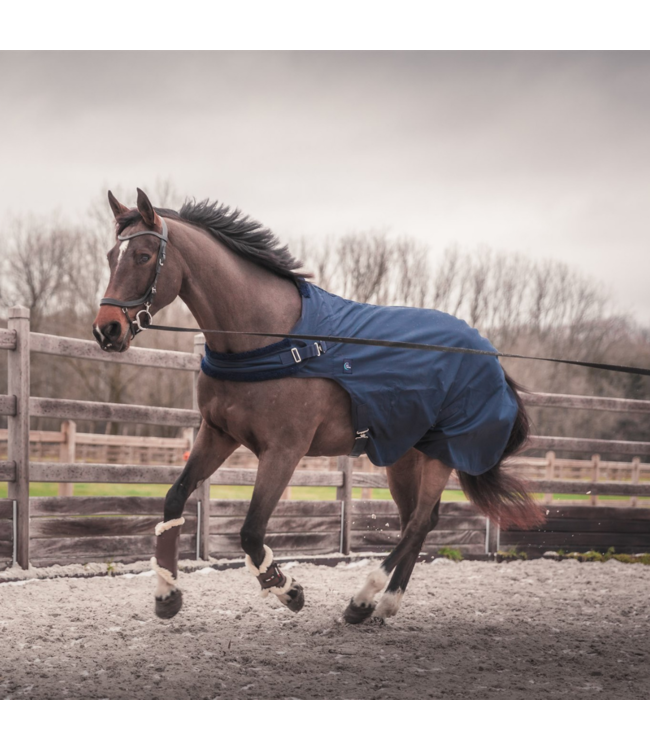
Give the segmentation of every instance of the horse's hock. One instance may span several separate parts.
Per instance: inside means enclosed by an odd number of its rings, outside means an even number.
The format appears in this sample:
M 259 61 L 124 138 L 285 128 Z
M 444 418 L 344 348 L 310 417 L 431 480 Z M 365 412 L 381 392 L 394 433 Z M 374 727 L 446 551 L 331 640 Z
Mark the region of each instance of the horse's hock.
M 8 498 L 0 501 L 0 568 L 16 562 L 21 566 L 116 560 L 129 561 L 148 559 L 155 549 L 154 527 L 162 517 L 164 497 L 29 497 L 29 482 L 173 483 L 183 467 L 53 462 L 29 462 L 29 416 L 44 416 L 68 420 L 105 420 L 198 429 L 200 415 L 194 410 L 42 398 L 30 395 L 30 352 L 198 373 L 204 338 L 196 336 L 194 353 L 131 348 L 123 354 L 105 353 L 93 342 L 30 332 L 28 309 L 16 306 L 10 310 L 7 329 L 0 329 L 0 348 L 8 351 L 8 395 L 0 395 L 0 414 L 7 417 L 7 461 L 0 461 L 0 480 L 8 482 Z M 336 470 L 296 470 L 290 487 L 331 487 L 336 489 L 336 501 L 282 500 L 270 521 L 267 542 L 278 557 L 287 556 L 388 552 L 397 542 L 400 532 L 396 506 L 389 500 L 352 500 L 352 488 L 387 488 L 385 474 L 355 471 L 351 458 L 339 457 Z M 583 551 L 613 547 L 619 552 L 636 553 L 650 551 L 650 508 L 549 504 L 545 527 L 528 531 L 498 530 L 466 502 L 444 502 L 438 527 L 429 535 L 423 552 L 434 553 L 442 547 L 457 547 L 467 558 L 494 555 L 498 550 L 515 547 L 534 556 L 553 549 Z M 238 535 L 248 507 L 248 500 L 210 500 L 210 484 L 253 486 L 256 470 L 248 468 L 221 468 L 193 494 L 186 506 L 179 548 L 181 558 L 242 557 Z M 550 501 L 553 493 L 633 498 L 650 498 L 650 483 L 640 481 L 639 458 L 630 463 L 632 481 L 599 480 L 597 462 L 589 479 L 556 479 L 550 471 L 544 479 L 531 479 L 530 487 Z M 636 457 L 650 454 L 650 443 L 539 436 L 532 438 L 529 448 L 554 452 L 583 451 L 599 455 L 618 454 Z M 650 414 L 650 401 L 535 393 L 523 396 L 528 406 L 597 410 Z M 454 475 L 447 488 L 459 489 Z

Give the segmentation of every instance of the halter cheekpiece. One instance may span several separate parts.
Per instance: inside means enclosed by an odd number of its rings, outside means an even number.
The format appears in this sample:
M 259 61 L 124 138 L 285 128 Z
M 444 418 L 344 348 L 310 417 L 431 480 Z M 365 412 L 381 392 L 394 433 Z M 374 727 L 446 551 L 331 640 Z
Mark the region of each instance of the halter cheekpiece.
M 168 237 L 168 229 L 164 219 L 160 217 L 162 233 L 148 230 L 138 232 L 128 235 L 118 235 L 117 238 L 120 242 L 127 241 L 139 236 L 149 235 L 159 238 L 160 242 L 158 250 L 156 266 L 153 280 L 143 296 L 135 300 L 125 301 L 112 298 L 102 298 L 99 306 L 113 306 L 120 307 L 129 321 L 133 337 L 151 324 L 153 320 L 150 309 L 157 291 L 156 286 L 161 270 L 165 262 Z M 144 309 L 139 311 L 132 321 L 128 314 L 128 309 L 140 306 L 144 304 Z M 140 317 L 144 315 L 147 319 L 143 321 Z

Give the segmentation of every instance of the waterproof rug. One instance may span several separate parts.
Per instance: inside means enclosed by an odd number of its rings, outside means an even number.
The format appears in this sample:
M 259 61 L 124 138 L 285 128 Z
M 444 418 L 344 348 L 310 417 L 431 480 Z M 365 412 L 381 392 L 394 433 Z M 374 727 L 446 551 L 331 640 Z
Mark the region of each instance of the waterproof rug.
M 494 347 L 474 329 L 458 318 L 435 310 L 404 307 L 385 307 L 359 303 L 336 296 L 312 284 L 301 283 L 302 316 L 290 332 L 291 337 L 267 347 L 237 354 L 220 354 L 207 349 L 202 364 L 203 373 L 219 379 L 254 381 L 285 377 L 330 378 L 339 383 L 350 395 L 355 429 L 362 434 L 364 450 L 376 466 L 390 465 L 413 447 L 455 469 L 474 475 L 484 473 L 495 465 L 502 456 L 517 414 L 517 404 L 497 358 L 478 355 L 436 352 L 346 344 L 317 344 L 300 340 L 300 334 L 385 339 L 494 351 Z

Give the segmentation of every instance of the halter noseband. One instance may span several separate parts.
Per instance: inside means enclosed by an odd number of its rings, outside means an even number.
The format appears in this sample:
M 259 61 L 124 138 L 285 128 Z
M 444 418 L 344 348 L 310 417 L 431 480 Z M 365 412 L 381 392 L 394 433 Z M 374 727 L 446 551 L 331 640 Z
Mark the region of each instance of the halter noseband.
M 150 312 L 150 308 L 156 294 L 156 284 L 166 257 L 166 247 L 168 239 L 168 228 L 163 218 L 159 216 L 162 227 L 162 233 L 146 230 L 127 235 L 118 235 L 117 238 L 120 242 L 127 241 L 139 236 L 148 235 L 158 237 L 160 240 L 155 271 L 153 281 L 143 296 L 135 300 L 124 301 L 113 298 L 102 298 L 99 306 L 119 306 L 129 322 L 133 338 L 152 323 L 153 318 Z M 128 309 L 139 306 L 144 305 L 144 309 L 139 311 L 132 321 L 128 314 Z M 141 315 L 146 315 L 148 319 L 145 323 L 141 319 Z

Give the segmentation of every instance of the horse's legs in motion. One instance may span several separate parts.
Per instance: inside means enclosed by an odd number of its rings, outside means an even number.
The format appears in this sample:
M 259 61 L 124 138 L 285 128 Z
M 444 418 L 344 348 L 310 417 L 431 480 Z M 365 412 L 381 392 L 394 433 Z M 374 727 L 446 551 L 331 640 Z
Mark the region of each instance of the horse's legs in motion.
M 343 618 L 349 623 L 356 624 L 368 618 L 374 612 L 374 597 L 388 584 L 386 591 L 382 597 L 376 611 L 376 616 L 380 618 L 390 617 L 397 613 L 401 600 L 428 532 L 437 524 L 440 498 L 452 469 L 439 462 L 413 449 L 387 470 L 388 480 L 392 495 L 398 505 L 402 531 L 402 538 L 396 547 L 377 570 L 370 574 L 365 584 L 350 601 Z
M 186 465 L 178 479 L 167 493 L 164 506 L 164 521 L 156 525 L 156 553 L 152 561 L 152 565 L 157 574 L 155 610 L 158 616 L 165 619 L 173 617 L 182 607 L 182 595 L 176 584 L 178 564 L 178 547 L 181 528 L 184 522 L 182 515 L 186 501 L 201 481 L 207 479 L 228 457 L 236 449 L 238 443 L 225 434 L 210 427 L 203 421 Z
M 246 554 L 246 564 L 248 569 L 258 580 L 262 588 L 262 596 L 272 593 L 293 612 L 298 612 L 304 606 L 304 595 L 302 586 L 293 580 L 291 576 L 285 576 L 273 559 L 273 552 L 264 542 L 268 522 L 299 461 L 306 451 L 284 451 L 280 453 L 271 450 L 260 453 L 256 481 L 249 510 L 241 530 L 241 545 Z

